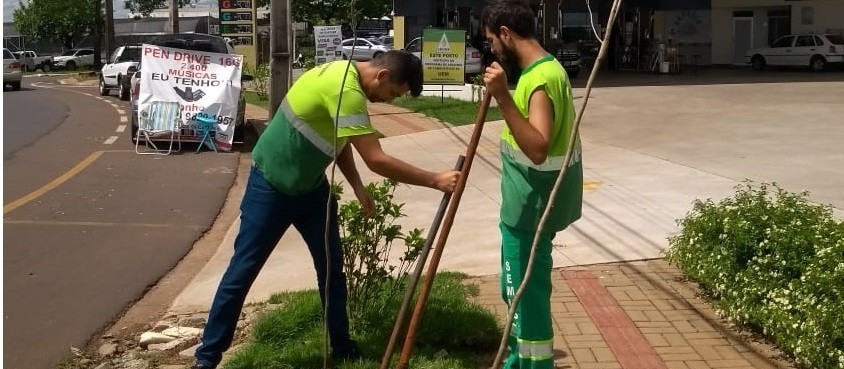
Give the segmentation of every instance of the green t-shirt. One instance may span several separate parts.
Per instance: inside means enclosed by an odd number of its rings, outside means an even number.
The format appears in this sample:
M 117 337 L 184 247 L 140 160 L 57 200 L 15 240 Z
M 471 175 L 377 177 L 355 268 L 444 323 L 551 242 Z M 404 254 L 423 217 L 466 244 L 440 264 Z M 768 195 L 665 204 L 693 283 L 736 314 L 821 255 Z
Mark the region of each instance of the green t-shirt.
M 547 160 L 540 164 L 533 164 L 518 146 L 509 128 L 505 126 L 502 132 L 501 152 L 502 158 L 502 181 L 501 186 L 502 196 L 501 221 L 508 226 L 527 231 L 535 231 L 548 200 L 555 181 L 562 167 L 568 143 L 573 127 L 575 114 L 570 84 L 563 68 L 551 55 L 547 55 L 524 69 L 517 84 L 513 97 L 516 107 L 523 117 L 528 117 L 529 99 L 537 89 L 543 88 L 553 103 L 554 119 Z M 556 232 L 562 230 L 581 216 L 583 179 L 580 142 L 578 138 L 563 182 L 544 228 L 544 232 Z
M 273 119 L 261 136 L 252 152 L 253 160 L 268 182 L 281 192 L 288 195 L 300 195 L 314 190 L 325 181 L 325 170 L 332 161 L 336 152 L 342 151 L 349 137 L 368 134 L 375 132 L 370 123 L 366 105 L 368 100 L 361 87 L 358 72 L 354 64 L 346 70 L 348 61 L 337 61 L 318 66 L 303 74 L 288 91 Z M 340 85 L 345 72 L 346 78 L 341 97 Z M 339 117 L 337 135 L 335 140 L 335 117 Z

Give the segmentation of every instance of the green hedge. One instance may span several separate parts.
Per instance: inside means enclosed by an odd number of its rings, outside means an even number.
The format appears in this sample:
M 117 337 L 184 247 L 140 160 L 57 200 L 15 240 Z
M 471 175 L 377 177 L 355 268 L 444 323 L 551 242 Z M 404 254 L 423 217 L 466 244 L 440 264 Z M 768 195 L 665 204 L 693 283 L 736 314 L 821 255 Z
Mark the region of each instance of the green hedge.
M 833 368 L 844 369 L 844 224 L 833 217 L 831 208 L 809 202 L 807 193 L 793 194 L 780 189 L 776 184 L 755 186 L 746 183 L 738 187 L 734 196 L 716 203 L 711 200 L 695 202 L 692 212 L 679 221 L 682 233 L 669 238 L 668 259 L 701 285 L 704 290 L 714 298 L 723 315 L 735 322 L 766 335 L 802 366 L 821 369 Z

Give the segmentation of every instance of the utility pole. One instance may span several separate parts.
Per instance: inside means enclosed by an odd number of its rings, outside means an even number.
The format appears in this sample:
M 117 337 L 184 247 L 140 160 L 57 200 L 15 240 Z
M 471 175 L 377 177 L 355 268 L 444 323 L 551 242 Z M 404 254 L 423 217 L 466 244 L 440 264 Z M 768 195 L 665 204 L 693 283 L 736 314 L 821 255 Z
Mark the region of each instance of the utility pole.
M 92 29 L 93 37 L 93 44 L 94 56 L 93 67 L 95 71 L 99 71 L 102 67 L 102 63 L 101 59 L 102 53 L 101 36 L 102 38 L 102 18 L 101 16 L 102 4 L 101 0 L 94 0 L 95 9 L 95 13 L 93 25 Z
M 291 27 L 290 6 L 290 0 L 270 1 L 270 51 L 271 55 L 270 64 L 270 88 L 269 95 L 270 99 L 269 112 L 269 117 L 271 120 L 286 93 L 288 89 L 290 77 L 290 35 L 288 31 Z
M 179 0 L 170 0 L 170 10 L 171 32 L 175 34 L 179 33 L 179 14 L 178 10 Z
M 106 21 L 105 28 L 105 48 L 107 60 L 111 60 L 111 54 L 115 47 L 114 23 L 113 4 L 113 0 L 105 0 L 105 17 Z

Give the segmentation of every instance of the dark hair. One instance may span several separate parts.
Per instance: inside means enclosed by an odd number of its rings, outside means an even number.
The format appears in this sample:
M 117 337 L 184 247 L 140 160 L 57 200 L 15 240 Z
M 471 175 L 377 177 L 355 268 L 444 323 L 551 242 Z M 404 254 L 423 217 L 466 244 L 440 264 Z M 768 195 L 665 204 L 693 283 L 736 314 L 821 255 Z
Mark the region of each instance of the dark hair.
M 407 51 L 391 50 L 377 56 L 371 61 L 372 65 L 376 67 L 382 67 L 390 70 L 391 81 L 401 84 L 408 84 L 412 96 L 416 97 L 420 95 L 423 88 L 423 74 L 421 60 Z
M 535 21 L 533 11 L 525 0 L 488 0 L 483 10 L 481 20 L 483 27 L 489 29 L 495 36 L 500 36 L 500 27 L 505 26 L 517 35 L 526 38 L 536 38 Z

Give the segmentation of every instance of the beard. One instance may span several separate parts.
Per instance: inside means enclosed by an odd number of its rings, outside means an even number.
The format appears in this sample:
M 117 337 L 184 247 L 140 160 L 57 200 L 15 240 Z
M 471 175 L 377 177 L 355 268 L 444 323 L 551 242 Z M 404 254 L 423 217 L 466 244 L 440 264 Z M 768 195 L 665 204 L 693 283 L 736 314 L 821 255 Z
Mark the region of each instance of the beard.
M 518 67 L 518 57 L 516 52 L 514 48 L 511 48 L 506 45 L 502 44 L 502 49 L 500 53 L 496 53 L 496 57 L 503 67 L 508 68 Z

